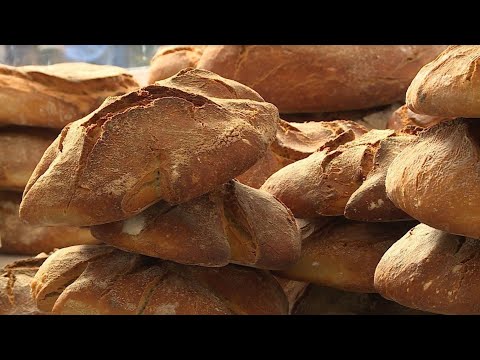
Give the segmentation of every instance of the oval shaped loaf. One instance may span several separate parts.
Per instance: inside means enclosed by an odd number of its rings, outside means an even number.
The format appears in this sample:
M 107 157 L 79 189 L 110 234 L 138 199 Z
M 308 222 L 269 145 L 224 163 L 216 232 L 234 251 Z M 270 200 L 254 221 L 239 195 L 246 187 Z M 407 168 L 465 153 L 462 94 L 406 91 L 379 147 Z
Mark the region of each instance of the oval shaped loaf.
M 244 172 L 263 156 L 274 138 L 279 119 L 277 107 L 265 102 L 254 90 L 204 70 L 187 69 L 170 78 L 120 97 L 110 98 L 97 110 L 83 119 L 68 125 L 45 153 L 26 187 L 20 211 L 21 217 L 29 223 L 41 225 L 64 225 L 87 226 L 123 220 L 140 212 L 147 207 L 161 200 L 174 204 L 182 203 L 206 193 Z

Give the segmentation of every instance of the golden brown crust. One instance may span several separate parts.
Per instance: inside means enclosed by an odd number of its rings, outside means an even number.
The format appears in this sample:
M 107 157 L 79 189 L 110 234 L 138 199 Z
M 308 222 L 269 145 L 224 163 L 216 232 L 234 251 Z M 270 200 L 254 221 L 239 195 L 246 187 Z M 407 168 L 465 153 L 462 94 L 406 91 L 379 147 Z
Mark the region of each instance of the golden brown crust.
M 82 244 L 95 244 L 100 243 L 90 233 L 89 229 L 85 229 L 70 227 L 34 227 L 24 223 L 19 218 L 18 213 L 21 200 L 21 193 L 0 191 L 0 253 L 15 254 L 34 255 L 43 252 L 49 252 L 57 248 L 59 248 Z
M 57 128 L 61 128 L 70 122 L 79 119 L 94 110 L 109 96 L 120 95 L 138 88 L 138 85 L 131 75 L 122 68 L 111 66 L 82 63 L 62 63 L 48 66 L 32 66 L 14 67 L 0 64 L 0 124 L 9 124 Z
M 442 122 L 422 132 L 417 139 L 401 152 L 391 164 L 388 170 L 385 184 L 388 196 L 395 205 L 414 218 L 426 224 L 446 232 L 468 236 L 474 238 L 480 238 L 480 213 L 477 206 L 480 202 L 479 140 L 480 126 L 476 119 L 470 120 L 458 119 L 452 121 Z
M 279 119 L 276 107 L 265 102 L 256 92 L 238 83 L 223 78 L 204 70 L 187 69 L 170 78 L 121 97 L 110 98 L 97 110 L 88 116 L 65 127 L 59 137 L 47 150 L 27 185 L 20 211 L 21 218 L 33 224 L 87 226 L 123 220 L 136 214 L 161 199 L 174 204 L 182 203 L 208 192 L 245 171 L 263 156 L 274 137 Z
M 23 191 L 30 177 L 45 151 L 54 140 L 59 133 L 45 129 L 21 127 L 6 127 L 0 129 L 0 190 L 10 190 Z
M 236 179 L 249 186 L 256 188 L 260 188 L 267 179 L 273 174 L 282 168 L 298 160 L 305 158 L 339 136 L 350 130 L 356 138 L 368 131 L 363 126 L 352 121 L 339 120 L 335 121 L 321 122 L 289 123 L 281 119 L 276 134 L 276 138 L 265 155 L 253 166 Z
M 388 163 L 396 152 L 409 141 L 410 135 L 402 134 L 402 140 L 389 140 L 396 136 L 393 130 L 372 130 L 357 139 L 353 140 L 353 136 L 348 137 L 349 132 L 339 135 L 337 139 L 326 144 L 317 152 L 280 170 L 271 176 L 264 184 L 261 189 L 273 194 L 290 208 L 296 217 L 307 218 L 321 216 L 336 216 L 343 215 L 350 198 L 357 191 L 356 198 L 350 206 L 348 213 L 349 217 L 366 221 L 384 221 L 401 220 L 407 218 L 402 212 L 398 212 L 385 194 L 384 185 L 384 176 Z M 362 188 L 366 179 L 368 180 Z
M 162 80 L 174 75 L 181 70 L 190 67 L 196 67 L 205 47 L 201 45 L 189 46 L 180 46 L 176 45 L 174 46 L 160 47 L 150 62 L 149 77 L 148 83 L 151 84 L 157 81 Z
M 477 69 L 480 63 L 480 45 L 451 45 L 434 60 L 423 67 L 413 80 L 407 92 L 406 101 L 409 108 L 416 113 L 442 117 L 458 117 L 475 118 L 480 117 L 480 74 Z
M 449 314 L 480 314 L 480 301 L 478 297 L 480 290 L 480 268 L 479 264 L 480 254 L 480 240 L 473 239 L 446 233 L 423 224 L 415 227 L 390 248 L 382 258 L 375 272 L 375 287 L 382 296 L 395 301 L 405 306 L 436 313 Z
M 286 270 L 274 272 L 276 275 L 290 279 L 328 286 L 347 291 L 370 293 L 376 292 L 373 281 L 375 269 L 382 256 L 388 248 L 412 227 L 412 223 L 408 222 L 389 223 L 391 224 L 355 222 L 339 218 L 333 218 L 330 222 L 321 221 L 310 236 L 306 237 L 302 243 L 302 254 L 299 260 L 292 266 Z
M 220 268 L 210 268 L 184 265 L 163 261 L 125 252 L 106 245 L 77 246 L 59 250 L 50 256 L 38 271 L 32 283 L 32 293 L 39 309 L 59 314 L 286 314 L 288 310 L 288 302 L 279 284 L 267 271 L 246 268 L 235 265 L 230 265 Z
M 295 262 L 300 257 L 300 234 L 294 218 L 290 211 L 270 194 L 243 185 L 236 181 L 231 181 L 215 191 L 188 202 L 173 207 L 163 203 L 155 204 L 136 216 L 119 222 L 95 226 L 91 228 L 92 234 L 98 239 L 127 251 L 187 264 L 210 266 L 224 266 L 230 262 L 253 267 L 269 269 L 282 269 Z
M 45 254 L 41 254 L 36 257 L 17 261 L 4 267 L 1 272 L 0 277 L 0 315 L 13 315 L 36 314 L 40 313 L 31 294 L 31 281 L 41 265 L 48 256 Z
M 406 106 L 408 105 L 403 105 L 394 112 L 388 122 L 387 128 L 395 130 L 400 130 L 408 126 L 416 126 L 424 128 L 430 127 L 442 121 L 451 120 L 451 118 L 418 114 L 415 113 Z
M 404 99 L 406 89 L 419 69 L 443 50 L 446 46 L 408 46 L 404 45 L 390 46 L 356 46 L 334 45 L 322 46 L 256 45 L 238 46 L 224 45 L 222 46 L 210 46 L 205 49 L 198 63 L 198 68 L 209 70 L 247 85 L 257 91 L 268 101 L 276 105 L 281 113 L 338 111 L 369 108 L 393 103 Z

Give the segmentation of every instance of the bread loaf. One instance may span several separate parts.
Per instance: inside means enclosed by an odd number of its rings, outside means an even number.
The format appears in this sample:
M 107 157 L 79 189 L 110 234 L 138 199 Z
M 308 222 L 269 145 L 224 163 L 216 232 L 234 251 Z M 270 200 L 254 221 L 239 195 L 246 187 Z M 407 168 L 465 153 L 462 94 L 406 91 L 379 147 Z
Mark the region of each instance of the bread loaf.
M 23 191 L 30 177 L 45 151 L 54 140 L 58 133 L 49 130 L 37 128 L 15 127 L 0 128 L 0 190 L 10 190 Z
M 446 46 L 413 46 L 399 45 L 393 46 L 347 45 L 309 46 L 273 45 L 250 45 L 244 46 L 221 45 L 206 47 L 196 67 L 214 72 L 224 77 L 238 81 L 257 91 L 268 101 L 276 105 L 282 113 L 309 112 L 329 112 L 370 108 L 404 100 L 406 89 L 420 68 L 435 57 Z
M 0 124 L 9 124 L 56 128 L 60 129 L 67 124 L 86 115 L 98 107 L 107 97 L 127 93 L 139 87 L 131 75 L 121 68 L 113 66 L 99 65 L 83 63 L 61 63 L 47 66 L 30 66 L 14 67 L 0 64 Z
M 61 134 L 47 150 L 28 183 L 20 210 L 21 217 L 29 223 L 37 225 L 55 225 L 88 226 L 122 220 L 133 216 L 149 206 L 161 200 L 174 204 L 182 203 L 204 194 L 244 172 L 263 156 L 274 138 L 279 119 L 276 107 L 265 102 L 257 93 L 238 83 L 220 77 L 208 71 L 190 69 L 182 71 L 170 78 L 120 97 L 109 99 L 97 110 L 88 116 L 65 127 Z
M 28 315 L 40 313 L 32 296 L 31 291 L 31 281 L 41 265 L 48 256 L 45 254 L 41 254 L 33 258 L 17 261 L 4 267 L 1 272 L 0 277 L 0 315 Z
M 322 122 L 289 123 L 281 119 L 276 134 L 276 138 L 265 155 L 253 166 L 237 178 L 240 182 L 255 188 L 260 188 L 263 183 L 273 174 L 282 168 L 298 160 L 305 158 L 326 144 L 344 133 L 349 131 L 353 132 L 354 137 L 359 137 L 367 131 L 363 126 L 352 121 L 346 121 L 342 120 Z
M 409 108 L 416 113 L 442 117 L 457 117 L 476 118 L 480 117 L 480 75 L 477 70 L 480 60 L 480 45 L 455 45 L 447 48 L 434 60 L 423 67 L 412 81 L 406 95 L 406 102 Z
M 187 68 L 196 67 L 205 47 L 201 45 L 196 45 L 194 46 L 168 46 L 159 48 L 151 61 L 149 72 L 149 84 L 153 83 L 156 81 L 165 79 L 174 75 L 181 70 Z
M 395 130 L 400 130 L 408 126 L 416 126 L 424 128 L 430 127 L 442 121 L 450 120 L 451 118 L 418 114 L 415 113 L 406 106 L 408 105 L 403 105 L 394 112 L 388 122 L 387 128 Z
M 289 304 L 289 314 L 292 314 L 295 310 L 298 304 L 301 300 L 308 292 L 309 283 L 280 278 L 281 277 L 275 277 L 278 282 L 282 288 L 284 292 L 287 297 Z
M 288 314 L 288 301 L 280 286 L 271 274 L 266 271 L 231 265 L 220 268 L 211 268 L 182 265 L 125 252 L 106 245 L 85 245 L 61 249 L 52 254 L 39 269 L 32 283 L 32 293 L 39 309 L 58 314 L 201 314 L 208 315 L 245 314 Z
M 442 122 L 424 131 L 407 147 L 399 154 L 391 164 L 388 170 L 385 184 L 388 196 L 395 205 L 417 220 L 433 227 L 447 232 L 476 238 L 480 238 L 480 213 L 477 206 L 480 202 L 480 161 L 478 156 L 480 147 L 480 125 L 476 119 L 471 120 L 457 119 L 457 120 Z
M 302 241 L 302 254 L 300 258 L 295 264 L 284 270 L 275 272 L 276 275 L 293 280 L 301 281 L 333 287 L 341 290 L 367 293 L 376 292 L 374 285 L 374 275 L 375 269 L 382 256 L 389 247 L 406 233 L 413 226 L 411 222 L 399 222 L 390 224 L 355 222 L 339 218 L 333 218 L 327 222 L 323 220 L 313 224 L 315 228 L 312 233 Z
M 296 217 L 305 218 L 321 216 L 337 216 L 346 214 L 350 219 L 366 221 L 384 221 L 403 220 L 409 217 L 402 212 L 398 211 L 388 198 L 385 192 L 384 181 L 387 168 L 394 155 L 410 142 L 413 136 L 405 134 L 395 135 L 394 130 L 372 130 L 355 140 L 348 132 L 341 135 L 308 157 L 285 167 L 274 174 L 267 180 L 261 188 L 274 195 L 289 207 Z
M 480 300 L 478 296 L 480 289 L 480 240 L 473 239 L 447 233 L 430 227 L 421 223 L 410 231 L 387 251 L 379 263 L 375 272 L 375 287 L 382 296 L 409 307 L 441 314 L 480 314 Z
M 23 223 L 20 219 L 18 213 L 21 200 L 21 193 L 0 191 L 0 253 L 14 254 L 35 255 L 41 252 L 49 252 L 57 248 L 59 248 L 82 244 L 93 244 L 100 243 L 90 233 L 89 229 L 84 228 L 66 227 L 36 227 Z
M 229 262 L 266 269 L 281 269 L 295 262 L 300 257 L 300 234 L 294 218 L 290 211 L 271 195 L 241 184 L 233 180 L 217 190 L 188 202 L 173 207 L 163 203 L 158 203 L 132 218 L 118 222 L 91 227 L 93 237 L 127 251 L 187 264 L 210 266 L 226 266 Z

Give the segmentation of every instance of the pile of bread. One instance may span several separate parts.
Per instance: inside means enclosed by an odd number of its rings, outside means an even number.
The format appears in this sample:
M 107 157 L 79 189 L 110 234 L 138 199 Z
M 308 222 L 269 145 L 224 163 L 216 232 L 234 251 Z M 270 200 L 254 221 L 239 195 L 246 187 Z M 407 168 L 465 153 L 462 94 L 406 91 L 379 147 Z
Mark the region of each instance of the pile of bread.
M 317 313 L 480 313 L 480 301 L 476 301 L 477 245 L 480 229 L 476 222 L 476 181 L 480 174 L 474 118 L 480 116 L 476 63 L 480 50 L 477 46 L 247 46 L 193 46 L 162 48 L 151 61 L 150 85 L 140 87 L 127 72 L 117 68 L 85 64 L 64 64 L 42 67 L 0 67 L 0 123 L 10 125 L 0 128 L 0 188 L 7 190 L 0 201 L 0 251 L 39 255 L 6 266 L 0 279 L 0 313 L 111 314 L 274 314 L 303 313 L 308 300 Z M 61 133 L 42 137 L 47 130 L 27 126 L 61 129 Z

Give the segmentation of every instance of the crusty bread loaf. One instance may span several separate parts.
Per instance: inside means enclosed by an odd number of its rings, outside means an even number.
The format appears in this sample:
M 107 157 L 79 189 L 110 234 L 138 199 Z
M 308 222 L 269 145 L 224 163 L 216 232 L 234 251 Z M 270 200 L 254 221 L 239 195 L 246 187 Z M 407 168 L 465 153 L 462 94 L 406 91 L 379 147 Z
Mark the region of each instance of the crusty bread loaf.
M 354 140 L 347 131 L 308 157 L 285 167 L 274 174 L 267 180 L 261 188 L 273 194 L 289 207 L 296 217 L 307 218 L 321 216 L 335 216 L 344 215 L 346 206 L 349 206 L 347 213 L 348 217 L 355 220 L 370 221 L 386 221 L 403 220 L 409 218 L 403 212 L 398 211 L 386 195 L 384 182 L 385 174 L 388 164 L 397 153 L 412 140 L 412 135 L 404 134 L 396 135 L 393 130 L 373 130 Z M 354 193 L 355 197 L 348 203 Z
M 387 251 L 379 263 L 375 272 L 375 287 L 382 296 L 395 301 L 405 306 L 436 313 L 449 314 L 480 314 L 480 300 L 478 295 L 480 291 L 480 240 L 450 234 L 430 227 L 422 223 L 410 231 Z
M 204 51 L 196 67 L 215 72 L 224 77 L 238 81 L 257 91 L 268 101 L 276 105 L 282 113 L 309 112 L 329 112 L 369 108 L 404 100 L 406 89 L 420 68 L 435 57 L 446 46 L 409 46 L 401 45 L 391 46 L 349 45 L 306 46 L 276 45 L 272 46 L 262 45 L 228 46 L 208 46 Z
M 351 131 L 356 139 L 367 131 L 363 126 L 355 122 L 342 120 L 321 122 L 289 123 L 281 119 L 276 134 L 276 138 L 265 155 L 253 166 L 237 178 L 240 182 L 255 188 L 260 188 L 265 181 L 273 174 L 282 168 L 298 160 L 305 158 L 339 136 L 346 132 Z
M 6 127 L 0 129 L 0 190 L 12 190 L 23 191 L 30 177 L 45 151 L 48 147 L 55 139 L 58 133 L 45 129 L 21 127 Z
M 201 45 L 187 46 L 176 45 L 172 46 L 160 47 L 154 56 L 151 61 L 149 72 L 149 84 L 156 82 L 154 81 L 162 80 L 174 75 L 180 70 L 191 67 L 196 67 L 205 47 Z
M 302 241 L 302 254 L 299 260 L 292 266 L 284 270 L 275 272 L 276 275 L 290 279 L 328 286 L 348 291 L 368 293 L 375 292 L 374 283 L 374 275 L 375 269 L 382 256 L 389 247 L 406 233 L 413 226 L 411 222 L 398 222 L 389 224 L 381 223 L 370 223 L 349 221 L 343 218 L 333 218 L 327 222 L 322 219 L 317 223 L 313 222 L 314 228 L 312 233 Z
M 306 113 L 282 114 L 282 118 L 287 121 L 292 122 L 323 121 L 329 121 L 342 119 L 343 120 L 349 120 L 354 121 L 368 129 L 386 129 L 388 122 L 395 110 L 396 110 L 403 105 L 403 101 L 401 102 L 396 102 L 389 105 L 383 106 L 360 110 L 354 110 L 334 112 Z
M 406 102 L 409 108 L 416 113 L 442 117 L 457 117 L 476 118 L 480 117 L 480 75 L 477 69 L 480 63 L 480 46 L 476 45 L 450 46 L 434 60 L 423 67 L 412 81 L 406 95 Z
M 299 229 L 291 212 L 271 195 L 262 191 L 251 188 L 236 181 L 231 181 L 216 190 L 193 200 L 173 207 L 163 203 L 157 203 L 136 216 L 123 221 L 91 227 L 93 237 L 127 251 L 187 264 L 210 266 L 226 266 L 229 262 L 266 269 L 282 269 L 292 264 L 299 258 L 301 243 Z
M 348 292 L 328 287 L 311 284 L 303 296 L 296 304 L 292 312 L 293 315 L 432 315 L 432 314 L 402 306 L 392 301 L 388 301 L 379 295 L 374 293 L 362 293 Z
M 95 109 L 109 96 L 120 95 L 138 88 L 138 84 L 126 70 L 119 67 L 84 63 L 62 63 L 46 66 L 30 66 L 14 67 L 0 64 L 0 124 L 9 124 L 56 128 L 61 128 L 70 122 L 78 119 L 86 115 Z
M 480 160 L 478 155 L 480 150 L 480 125 L 476 119 L 469 120 L 457 119 L 457 120 L 442 122 L 424 131 L 407 147 L 397 156 L 388 169 L 386 180 L 386 188 L 388 196 L 398 207 L 417 220 L 438 229 L 451 233 L 463 235 L 475 238 L 480 238 L 480 212 L 478 208 L 480 201 Z
M 40 310 L 60 314 L 236 314 L 288 314 L 288 301 L 279 284 L 268 271 L 232 265 L 220 268 L 211 268 L 182 265 L 125 252 L 106 245 L 85 245 L 61 249 L 52 254 L 39 269 L 32 283 L 32 293 Z
M 32 296 L 31 291 L 31 281 L 41 265 L 48 256 L 45 254 L 41 254 L 36 257 L 17 261 L 4 267 L 1 272 L 0 277 L 0 315 L 13 315 L 36 314 L 40 313 Z
M 208 192 L 244 172 L 263 156 L 274 139 L 279 119 L 276 107 L 266 102 L 254 91 L 238 83 L 223 78 L 204 70 L 187 69 L 170 78 L 117 98 L 110 98 L 97 110 L 88 116 L 65 127 L 61 134 L 47 150 L 28 183 L 20 210 L 20 217 L 34 225 L 58 225 L 87 226 L 123 220 L 140 212 L 147 207 L 161 200 L 174 204 L 185 202 Z
M 0 191 L 0 253 L 32 255 L 35 255 L 41 252 L 49 252 L 56 248 L 59 248 L 82 244 L 95 244 L 100 243 L 90 233 L 89 229 L 84 228 L 66 227 L 34 227 L 24 223 L 20 219 L 18 214 L 22 196 L 21 193 Z
M 424 128 L 430 127 L 442 121 L 451 120 L 451 118 L 418 114 L 415 113 L 406 106 L 408 105 L 403 105 L 394 112 L 391 117 L 388 121 L 387 128 L 395 130 L 400 130 L 408 126 L 416 126 Z

